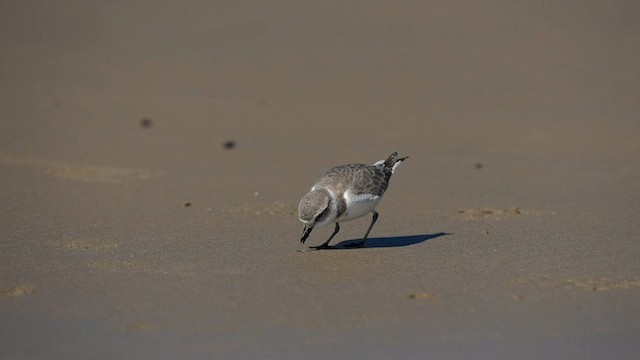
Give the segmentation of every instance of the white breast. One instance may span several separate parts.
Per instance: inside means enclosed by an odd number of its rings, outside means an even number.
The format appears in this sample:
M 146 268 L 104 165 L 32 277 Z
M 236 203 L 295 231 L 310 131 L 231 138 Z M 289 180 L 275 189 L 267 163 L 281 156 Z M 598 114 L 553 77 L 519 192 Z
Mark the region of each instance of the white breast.
M 351 220 L 365 215 L 375 209 L 375 208 L 380 201 L 381 197 L 377 195 L 369 194 L 353 195 L 349 192 L 346 192 L 344 195 L 346 202 L 346 212 L 337 220 L 344 221 Z

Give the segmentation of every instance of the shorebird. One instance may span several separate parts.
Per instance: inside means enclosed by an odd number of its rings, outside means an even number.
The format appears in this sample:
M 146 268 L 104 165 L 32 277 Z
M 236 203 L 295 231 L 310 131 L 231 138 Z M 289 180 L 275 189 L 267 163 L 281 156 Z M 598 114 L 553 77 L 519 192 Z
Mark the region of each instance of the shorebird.
M 307 194 L 302 197 L 298 208 L 299 219 L 305 226 L 300 240 L 303 244 L 309 236 L 313 228 L 335 223 L 335 228 L 328 240 L 321 245 L 309 247 L 317 250 L 334 248 L 328 244 L 340 230 L 340 222 L 356 219 L 369 213 L 373 214 L 371 222 L 362 240 L 352 246 L 362 247 L 378 217 L 375 208 L 381 200 L 397 167 L 408 157 L 398 158 L 396 151 L 385 160 L 380 160 L 372 165 L 360 164 L 353 164 L 343 165 L 332 168 L 318 178 Z

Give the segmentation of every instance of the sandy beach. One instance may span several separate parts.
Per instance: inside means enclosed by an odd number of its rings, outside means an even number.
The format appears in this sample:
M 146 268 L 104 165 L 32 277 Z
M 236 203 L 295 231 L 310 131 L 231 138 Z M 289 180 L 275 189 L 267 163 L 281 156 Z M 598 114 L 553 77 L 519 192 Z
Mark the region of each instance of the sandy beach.
M 639 5 L 633 1 L 598 2 L 405 1 L 301 2 L 287 0 L 268 2 L 17 2 L 0 4 L 0 358 L 5 359 L 581 359 L 636 359 L 640 349 L 640 39 Z M 375 162 L 396 151 L 409 158 L 397 171 L 378 210 L 380 216 L 364 249 L 344 248 L 365 233 L 370 217 L 342 223 L 332 251 L 303 251 L 326 240 L 333 227 L 316 228 L 303 246 L 296 206 L 316 178 L 333 165 Z

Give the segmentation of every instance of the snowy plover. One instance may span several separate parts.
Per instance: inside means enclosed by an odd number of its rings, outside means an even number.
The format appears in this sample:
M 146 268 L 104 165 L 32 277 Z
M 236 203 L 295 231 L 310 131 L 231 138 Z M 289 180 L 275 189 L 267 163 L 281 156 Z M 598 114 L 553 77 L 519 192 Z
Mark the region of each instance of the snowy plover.
M 303 244 L 314 227 L 335 223 L 335 229 L 327 241 L 320 246 L 310 247 L 316 249 L 326 249 L 331 248 L 328 244 L 340 229 L 339 222 L 351 220 L 365 215 L 371 212 L 373 215 L 372 220 L 363 238 L 356 246 L 363 246 L 373 226 L 378 218 L 378 214 L 375 210 L 389 184 L 389 180 L 398 166 L 408 157 L 398 158 L 396 151 L 385 160 L 378 161 L 372 165 L 358 164 L 350 164 L 335 167 L 329 170 L 318 179 L 308 193 L 302 197 L 299 206 L 299 220 L 304 223 L 304 231 L 300 240 Z

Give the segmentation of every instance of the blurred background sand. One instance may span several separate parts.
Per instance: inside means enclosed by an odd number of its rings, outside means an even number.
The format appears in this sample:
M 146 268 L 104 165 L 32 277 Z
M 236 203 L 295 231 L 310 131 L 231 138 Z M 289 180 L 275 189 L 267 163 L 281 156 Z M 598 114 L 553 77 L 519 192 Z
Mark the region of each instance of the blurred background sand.
M 107 2 L 5 2 L 0 5 L 0 334 L 2 358 L 28 359 L 113 358 L 472 358 L 635 358 L 640 350 L 640 118 L 640 6 L 637 1 L 583 2 L 434 1 Z M 298 241 L 302 228 L 296 216 L 297 202 L 318 175 L 331 166 L 350 162 L 373 163 L 394 151 L 411 156 L 395 175 L 366 249 L 303 253 Z M 335 243 L 359 238 L 367 228 L 369 218 L 344 223 Z M 316 229 L 307 243 L 321 244 L 333 229 Z

